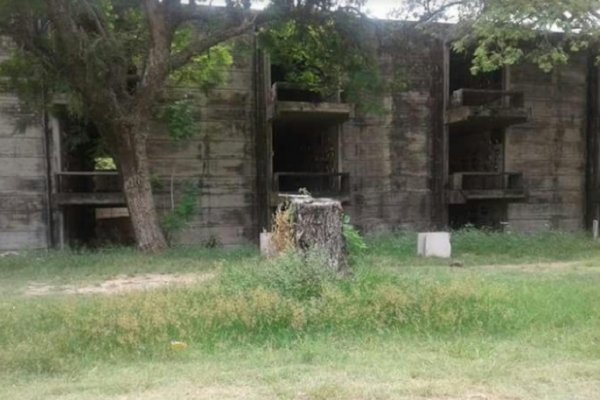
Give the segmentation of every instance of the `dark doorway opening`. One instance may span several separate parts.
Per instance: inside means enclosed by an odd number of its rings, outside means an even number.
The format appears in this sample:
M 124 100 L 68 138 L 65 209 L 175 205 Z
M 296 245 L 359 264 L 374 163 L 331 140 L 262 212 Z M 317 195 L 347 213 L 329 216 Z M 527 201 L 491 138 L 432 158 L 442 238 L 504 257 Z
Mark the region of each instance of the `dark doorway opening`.
M 106 149 L 94 125 L 70 114 L 64 107 L 58 107 L 54 114 L 58 122 L 60 143 L 59 170 L 55 172 L 56 178 L 56 204 L 60 215 L 59 234 L 61 246 L 78 247 L 95 247 L 134 244 L 134 237 L 130 219 L 122 194 L 121 181 L 115 162 Z
M 451 187 L 462 194 L 461 201 L 448 205 L 449 227 L 456 229 L 468 226 L 498 230 L 503 229 L 507 216 L 507 202 L 501 197 L 504 188 L 505 128 L 496 124 L 493 120 L 485 121 L 468 121 L 448 126 L 448 169 L 450 182 L 460 182 L 457 187 Z M 473 75 L 471 70 L 473 56 L 472 52 L 458 53 L 450 51 L 449 69 L 450 107 L 499 105 L 503 102 L 502 92 L 505 86 L 504 72 L 501 70 Z M 463 92 L 460 98 L 461 104 L 452 104 L 456 99 L 456 92 Z M 475 200 L 462 195 L 468 191 L 474 196 Z
M 338 126 L 311 120 L 300 119 L 298 120 L 290 120 L 274 121 L 273 126 L 273 170 L 277 185 L 280 193 L 298 193 L 302 188 L 313 194 L 325 195 L 339 192 L 338 161 Z
M 450 52 L 449 81 L 450 94 L 459 89 L 474 89 L 497 90 L 503 90 L 504 86 L 503 81 L 504 81 L 502 69 L 473 75 L 472 68 L 473 53 L 468 51 L 463 53 L 459 53 L 452 51 Z
M 472 227 L 480 229 L 503 230 L 504 226 L 503 222 L 506 221 L 506 204 L 502 202 L 492 201 L 471 201 L 465 204 L 449 205 L 450 228 L 457 229 L 468 227 Z

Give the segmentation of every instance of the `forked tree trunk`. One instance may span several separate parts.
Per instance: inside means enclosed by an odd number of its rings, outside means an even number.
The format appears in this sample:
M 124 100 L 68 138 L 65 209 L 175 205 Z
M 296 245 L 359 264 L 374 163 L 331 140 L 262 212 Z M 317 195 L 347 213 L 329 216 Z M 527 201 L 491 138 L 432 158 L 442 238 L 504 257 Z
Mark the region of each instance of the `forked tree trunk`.
M 118 162 L 123 182 L 123 189 L 136 239 L 137 247 L 141 250 L 147 252 L 158 252 L 167 248 L 167 243 L 160 225 L 152 192 L 146 145 L 146 134 L 132 130 L 119 133 L 118 146 L 117 145 Z
M 294 243 L 297 249 L 303 251 L 318 251 L 325 257 L 329 267 L 341 275 L 348 275 L 350 272 L 345 241 L 343 234 L 343 210 L 340 202 L 335 200 L 314 198 L 307 196 L 295 196 L 291 198 L 290 207 L 292 214 Z

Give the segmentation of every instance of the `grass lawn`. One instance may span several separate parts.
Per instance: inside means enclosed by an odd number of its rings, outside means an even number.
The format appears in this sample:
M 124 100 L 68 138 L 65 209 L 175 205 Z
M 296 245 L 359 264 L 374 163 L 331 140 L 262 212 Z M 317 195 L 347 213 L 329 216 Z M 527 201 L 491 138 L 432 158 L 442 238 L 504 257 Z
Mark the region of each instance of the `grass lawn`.
M 306 264 L 292 256 L 270 262 L 261 260 L 251 248 L 230 252 L 200 249 L 175 249 L 161 256 L 144 256 L 127 249 L 113 249 L 100 252 L 50 252 L 0 258 L 0 399 L 426 399 L 437 400 L 594 399 L 600 392 L 600 246 L 583 237 L 555 233 L 536 236 L 502 235 L 465 231 L 453 235 L 454 256 L 464 267 L 451 269 L 447 260 L 415 258 L 416 239 L 413 235 L 373 238 L 368 251 L 354 258 L 354 277 L 341 282 L 319 270 L 317 257 Z M 179 351 L 170 345 L 172 341 L 183 341 L 188 347 Z

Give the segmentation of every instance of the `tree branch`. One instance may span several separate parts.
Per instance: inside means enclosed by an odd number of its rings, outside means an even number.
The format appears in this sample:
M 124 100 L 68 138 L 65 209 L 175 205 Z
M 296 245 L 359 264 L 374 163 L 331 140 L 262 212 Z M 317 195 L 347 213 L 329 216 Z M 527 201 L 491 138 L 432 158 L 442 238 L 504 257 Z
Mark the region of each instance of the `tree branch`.
M 149 28 L 150 39 L 145 66 L 139 87 L 136 93 L 136 104 L 140 109 L 150 107 L 153 100 L 156 95 L 161 88 L 169 73 L 169 62 L 171 46 L 173 34 L 172 29 L 167 19 L 166 3 L 162 3 L 157 0 L 143 0 L 143 6 Z
M 208 35 L 204 37 L 199 37 L 194 40 L 178 53 L 172 56 L 170 64 L 171 70 L 176 70 L 186 65 L 192 58 L 205 52 L 214 46 L 250 31 L 256 26 L 256 16 L 252 16 L 240 24 L 233 21 L 229 22 L 217 31 L 212 32 Z
M 431 6 L 429 1 L 427 2 L 426 13 L 419 19 L 419 23 L 424 23 L 429 22 L 436 18 L 447 11 L 451 8 L 463 4 L 462 0 L 453 1 L 445 4 L 431 11 Z

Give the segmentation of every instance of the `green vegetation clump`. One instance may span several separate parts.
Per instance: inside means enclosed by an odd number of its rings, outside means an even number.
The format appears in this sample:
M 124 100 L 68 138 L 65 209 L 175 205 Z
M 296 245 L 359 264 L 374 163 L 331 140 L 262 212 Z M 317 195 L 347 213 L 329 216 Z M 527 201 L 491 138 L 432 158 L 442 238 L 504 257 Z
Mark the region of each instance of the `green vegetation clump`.
M 279 258 L 265 261 L 259 261 L 241 266 L 237 265 L 229 266 L 224 270 L 221 279 L 221 287 L 225 289 L 225 293 L 232 293 L 259 288 L 275 292 L 279 295 L 296 300 L 305 301 L 321 297 L 328 286 L 334 283 L 337 279 L 337 273 L 327 266 L 327 261 L 321 254 L 312 252 L 305 254 L 294 252 L 287 252 Z
M 180 199 L 171 211 L 163 217 L 162 225 L 170 241 L 174 236 L 188 225 L 199 211 L 198 201 L 199 195 L 199 190 L 197 185 L 191 182 L 187 182 L 182 192 Z
M 343 215 L 343 222 L 342 226 L 344 239 L 348 252 L 352 258 L 361 254 L 368 249 L 368 247 L 364 239 L 360 233 L 351 223 L 350 217 L 347 215 Z

